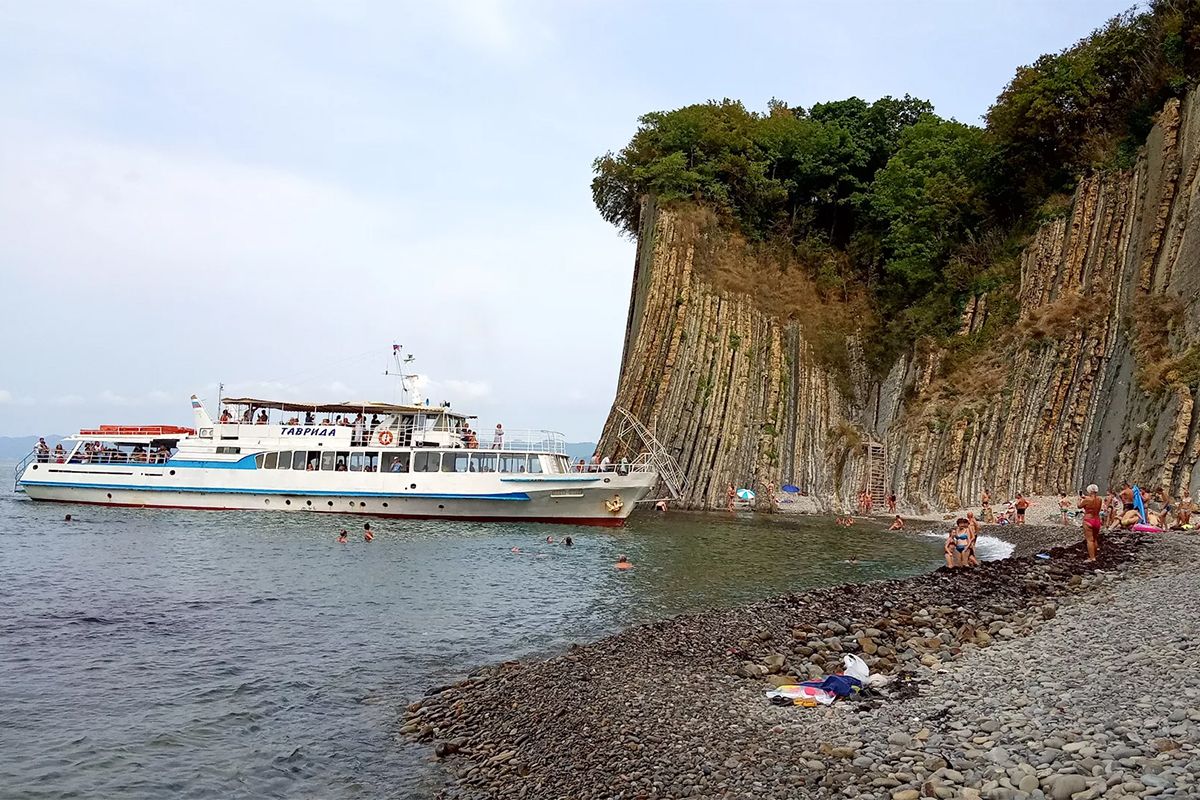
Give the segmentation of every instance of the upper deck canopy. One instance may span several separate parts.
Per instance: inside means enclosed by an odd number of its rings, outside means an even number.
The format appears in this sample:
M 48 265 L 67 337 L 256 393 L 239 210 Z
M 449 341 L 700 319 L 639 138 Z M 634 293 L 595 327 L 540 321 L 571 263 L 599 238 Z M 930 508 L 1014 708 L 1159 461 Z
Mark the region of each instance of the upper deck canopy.
M 222 405 L 250 406 L 256 409 L 266 409 L 297 412 L 332 413 L 354 413 L 395 415 L 410 414 L 449 414 L 456 417 L 473 418 L 469 416 L 450 411 L 447 407 L 387 403 L 372 401 L 347 401 L 335 403 L 306 403 L 249 398 L 221 398 Z

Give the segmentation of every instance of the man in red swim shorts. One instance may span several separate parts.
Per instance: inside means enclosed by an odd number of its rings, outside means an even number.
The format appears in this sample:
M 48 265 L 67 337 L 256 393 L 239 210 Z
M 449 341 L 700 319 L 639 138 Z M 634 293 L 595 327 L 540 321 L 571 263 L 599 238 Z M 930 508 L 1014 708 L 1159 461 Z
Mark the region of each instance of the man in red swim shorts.
M 1079 500 L 1078 507 L 1083 509 L 1083 532 L 1088 551 L 1088 561 L 1096 561 L 1099 545 L 1099 539 L 1102 523 L 1100 514 L 1103 502 L 1098 495 L 1098 487 L 1094 484 L 1087 486 L 1087 494 Z

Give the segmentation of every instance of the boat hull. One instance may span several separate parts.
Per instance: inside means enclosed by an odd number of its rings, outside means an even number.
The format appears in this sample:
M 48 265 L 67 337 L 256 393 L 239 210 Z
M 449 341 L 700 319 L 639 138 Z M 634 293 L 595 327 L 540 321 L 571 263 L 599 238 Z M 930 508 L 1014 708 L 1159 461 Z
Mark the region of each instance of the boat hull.
M 391 492 L 366 485 L 392 479 L 395 484 L 401 476 L 362 476 L 356 481 L 342 472 L 333 479 L 348 484 L 342 491 L 336 486 L 326 486 L 319 490 L 251 484 L 238 488 L 210 487 L 203 473 L 185 475 L 187 485 L 174 487 L 163 482 L 150 488 L 138 484 L 144 475 L 115 476 L 109 472 L 100 484 L 80 470 L 59 467 L 50 474 L 23 476 L 19 484 L 31 500 L 133 508 L 152 508 L 221 511 L 268 511 L 470 521 L 503 521 L 612 526 L 621 526 L 636 504 L 653 489 L 650 475 L 606 473 L 583 477 L 557 476 L 550 478 L 492 478 L 465 492 L 462 486 L 438 485 L 448 483 L 438 474 L 428 476 L 404 475 L 404 489 Z M 421 493 L 409 488 L 412 478 L 426 484 Z M 155 477 L 166 478 L 164 469 L 156 468 Z

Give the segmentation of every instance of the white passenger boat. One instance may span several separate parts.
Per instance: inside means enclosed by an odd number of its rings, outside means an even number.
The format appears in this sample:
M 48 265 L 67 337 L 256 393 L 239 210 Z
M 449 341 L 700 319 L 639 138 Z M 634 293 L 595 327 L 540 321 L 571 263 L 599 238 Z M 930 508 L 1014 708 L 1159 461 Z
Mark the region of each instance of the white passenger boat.
M 444 406 L 371 402 L 301 403 L 242 397 L 222 399 L 223 412 L 215 423 L 199 399 L 193 396 L 194 427 L 156 426 L 100 426 L 66 438 L 62 450 L 36 449 L 17 468 L 17 484 L 33 500 L 135 507 L 316 512 L 396 517 L 519 521 L 618 526 L 658 483 L 661 463 L 674 475 L 675 466 L 660 449 L 611 463 L 570 463 L 563 435 L 552 431 L 492 429 L 482 434 L 471 430 L 472 418 Z

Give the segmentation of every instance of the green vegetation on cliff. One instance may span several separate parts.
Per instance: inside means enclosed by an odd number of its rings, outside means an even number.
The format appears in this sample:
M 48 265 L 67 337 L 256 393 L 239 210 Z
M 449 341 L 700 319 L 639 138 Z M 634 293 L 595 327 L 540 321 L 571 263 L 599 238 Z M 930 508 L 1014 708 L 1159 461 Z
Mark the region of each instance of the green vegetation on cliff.
M 995 330 L 1007 328 L 1014 318 L 1011 286 L 1016 279 L 1015 258 L 1029 226 L 1064 209 L 1062 198 L 1087 171 L 1128 166 L 1164 100 L 1182 93 L 1200 77 L 1200 4 L 1194 0 L 1153 0 L 1145 11 L 1122 14 L 1073 46 L 1020 68 L 989 111 L 982 129 L 939 117 L 929 102 L 907 96 L 867 102 L 854 98 L 796 109 L 776 100 L 761 114 L 729 99 L 644 115 L 629 145 L 596 160 L 592 195 L 603 217 L 634 236 L 644 195 L 663 203 L 698 203 L 714 210 L 723 224 L 755 244 L 792 247 L 797 260 L 807 265 L 817 287 L 844 298 L 850 285 L 870 298 L 879 318 L 862 322 L 881 344 L 870 355 L 877 368 L 921 336 L 945 337 L 958 329 L 960 311 L 970 296 L 990 290 Z

